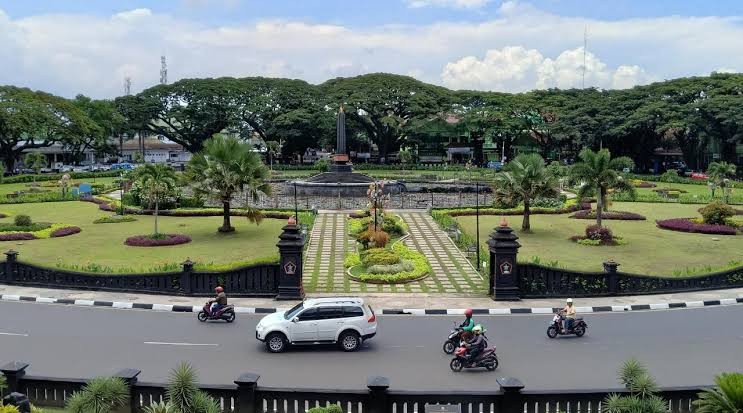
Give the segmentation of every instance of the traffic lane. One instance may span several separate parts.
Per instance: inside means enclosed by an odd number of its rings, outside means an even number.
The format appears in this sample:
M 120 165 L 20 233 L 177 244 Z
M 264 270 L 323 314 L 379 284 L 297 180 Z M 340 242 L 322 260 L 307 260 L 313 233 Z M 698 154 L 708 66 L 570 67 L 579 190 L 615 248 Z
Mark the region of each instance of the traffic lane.
M 589 315 L 589 334 L 579 339 L 568 337 L 551 340 L 544 333 L 551 316 L 478 317 L 487 326 L 491 344 L 497 344 L 501 365 L 496 373 L 472 370 L 454 374 L 448 370 L 449 357 L 440 352 L 443 340 L 456 317 L 380 317 L 378 336 L 366 342 L 363 351 L 356 353 L 343 353 L 330 346 L 318 348 L 299 347 L 285 354 L 270 354 L 254 338 L 254 326 L 261 317 L 239 314 L 236 324 L 198 323 L 192 314 L 162 313 L 15 303 L 1 303 L 0 310 L 1 331 L 26 332 L 29 336 L 0 336 L 4 357 L 32 362 L 29 373 L 64 377 L 75 376 L 86 377 L 109 374 L 120 368 L 131 367 L 143 369 L 141 380 L 163 382 L 172 367 L 181 361 L 190 361 L 198 370 L 204 383 L 229 383 L 240 374 L 249 371 L 261 374 L 263 385 L 311 387 L 361 388 L 369 375 L 383 375 L 390 378 L 395 388 L 416 389 L 496 389 L 495 377 L 517 376 L 532 389 L 543 388 L 616 387 L 616 368 L 628 357 L 637 356 L 647 363 L 662 385 L 693 385 L 710 383 L 713 375 L 719 371 L 741 369 L 741 334 L 729 326 L 739 325 L 740 307 L 659 312 Z M 689 334 L 691 327 L 700 334 Z M 217 344 L 210 347 L 197 344 Z

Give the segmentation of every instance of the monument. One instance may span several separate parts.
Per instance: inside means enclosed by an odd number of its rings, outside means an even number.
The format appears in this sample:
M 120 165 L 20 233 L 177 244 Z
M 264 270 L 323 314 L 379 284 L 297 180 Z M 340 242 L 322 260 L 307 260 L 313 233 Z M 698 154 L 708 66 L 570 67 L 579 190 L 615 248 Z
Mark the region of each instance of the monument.
M 335 151 L 329 172 L 324 172 L 306 179 L 289 182 L 288 190 L 293 191 L 295 186 L 298 195 L 306 196 L 365 197 L 370 184 L 374 182 L 374 178 L 367 175 L 353 172 L 353 166 L 347 153 L 346 140 L 345 115 L 342 105 L 337 113 L 337 138 Z M 385 181 L 384 192 L 396 194 L 404 190 L 404 185 L 396 181 Z

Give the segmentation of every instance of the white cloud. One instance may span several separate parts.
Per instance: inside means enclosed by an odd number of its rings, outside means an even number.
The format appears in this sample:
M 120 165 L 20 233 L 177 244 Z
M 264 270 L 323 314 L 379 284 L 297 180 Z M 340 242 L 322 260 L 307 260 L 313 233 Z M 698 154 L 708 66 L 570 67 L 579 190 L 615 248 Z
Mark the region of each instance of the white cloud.
M 409 8 L 437 7 L 461 9 L 478 9 L 484 7 L 493 0 L 405 0 Z
M 440 77 L 444 85 L 456 89 L 479 89 L 518 92 L 538 88 L 577 88 L 585 86 L 594 86 L 602 88 L 625 88 L 649 82 L 653 79 L 639 66 L 622 65 L 613 70 L 592 53 L 587 52 L 584 57 L 583 47 L 564 51 L 554 59 L 544 57 L 542 53 L 534 49 L 526 49 L 520 46 L 510 46 L 502 49 L 488 50 L 482 60 L 472 56 L 466 56 L 454 62 L 447 63 Z
M 739 70 L 727 67 L 722 67 L 713 71 L 713 72 L 720 73 L 737 73 L 741 72 Z
M 568 87 L 581 85 L 583 29 L 588 25 L 589 35 L 585 86 L 626 87 L 654 80 L 709 73 L 719 68 L 743 68 L 743 56 L 738 39 L 743 38 L 743 19 L 736 17 L 667 17 L 605 21 L 553 15 L 521 2 L 504 2 L 490 19 L 478 22 L 442 22 L 423 25 L 395 25 L 361 28 L 337 24 L 265 19 L 249 23 L 226 25 L 209 25 L 144 9 L 138 9 L 101 17 L 88 14 L 52 14 L 13 18 L 0 11 L 0 82 L 26 86 L 68 96 L 82 93 L 97 97 L 111 97 L 121 94 L 124 75 L 131 76 L 135 92 L 159 82 L 160 54 L 167 54 L 170 82 L 187 77 L 201 77 L 275 75 L 301 78 L 316 83 L 332 77 L 377 72 L 411 74 L 420 79 L 450 86 L 502 90 L 526 90 L 538 87 Z

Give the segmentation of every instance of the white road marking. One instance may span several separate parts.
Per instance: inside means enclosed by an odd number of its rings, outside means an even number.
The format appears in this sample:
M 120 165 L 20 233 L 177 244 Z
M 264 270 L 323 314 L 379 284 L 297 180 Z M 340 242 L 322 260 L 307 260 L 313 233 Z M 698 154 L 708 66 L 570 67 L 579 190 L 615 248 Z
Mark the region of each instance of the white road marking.
M 169 342 L 155 342 L 147 341 L 149 342 L 144 342 L 144 344 L 157 345 L 161 345 L 182 346 L 192 346 L 211 347 L 215 347 L 219 346 L 219 344 L 215 344 L 195 343 L 191 343 Z
M 5 336 L 14 336 L 27 337 L 30 335 L 23 333 L 14 333 L 0 332 L 0 335 Z

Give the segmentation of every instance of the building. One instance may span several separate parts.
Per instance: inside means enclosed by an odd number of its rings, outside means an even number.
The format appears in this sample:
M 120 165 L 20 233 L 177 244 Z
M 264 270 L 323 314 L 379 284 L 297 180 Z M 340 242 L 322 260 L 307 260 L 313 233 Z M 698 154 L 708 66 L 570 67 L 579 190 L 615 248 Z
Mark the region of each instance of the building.
M 186 150 L 183 146 L 165 139 L 151 138 L 145 138 L 143 143 L 144 151 L 142 149 L 139 139 L 132 139 L 124 141 L 121 150 L 123 162 L 134 162 L 138 153 L 143 153 L 142 158 L 145 163 L 159 163 L 176 165 L 180 165 L 188 162 L 191 158 L 191 153 Z

